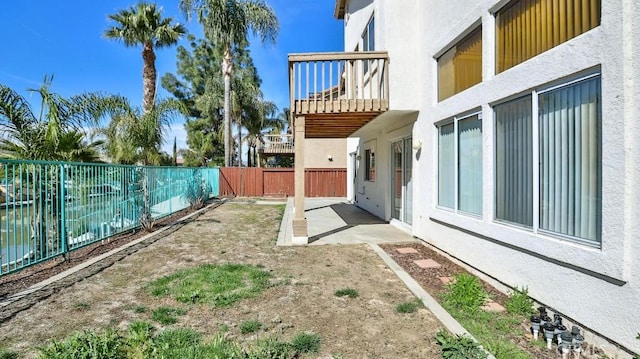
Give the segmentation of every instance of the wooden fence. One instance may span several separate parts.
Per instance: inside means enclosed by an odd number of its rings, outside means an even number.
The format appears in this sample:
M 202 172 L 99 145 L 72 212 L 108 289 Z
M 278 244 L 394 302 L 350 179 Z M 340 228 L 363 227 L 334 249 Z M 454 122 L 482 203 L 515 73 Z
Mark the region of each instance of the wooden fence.
M 220 196 L 256 197 L 285 197 L 294 195 L 294 168 L 251 168 L 221 167 L 220 172 Z M 305 173 L 305 197 L 346 197 L 346 168 L 306 168 Z

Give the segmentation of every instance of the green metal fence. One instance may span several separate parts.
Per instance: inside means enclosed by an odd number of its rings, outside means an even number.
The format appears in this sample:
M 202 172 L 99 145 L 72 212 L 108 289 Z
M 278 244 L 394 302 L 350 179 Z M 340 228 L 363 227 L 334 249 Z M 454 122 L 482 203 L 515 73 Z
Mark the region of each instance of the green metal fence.
M 0 160 L 0 276 L 4 275 L 67 253 L 82 247 L 151 222 L 219 194 L 219 168 L 153 167 L 57 162 Z

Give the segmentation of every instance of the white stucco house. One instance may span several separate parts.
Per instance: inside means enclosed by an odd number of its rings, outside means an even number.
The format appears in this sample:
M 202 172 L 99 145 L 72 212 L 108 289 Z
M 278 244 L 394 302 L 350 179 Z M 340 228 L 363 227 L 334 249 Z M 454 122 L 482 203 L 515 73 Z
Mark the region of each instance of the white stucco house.
M 629 0 L 460 0 L 456 1 L 392 0 L 336 0 L 335 17 L 345 22 L 344 53 L 290 55 L 291 102 L 298 135 L 349 137 L 350 199 L 360 207 L 409 231 L 416 237 L 509 287 L 528 287 L 531 297 L 589 331 L 607 352 L 624 357 L 640 350 L 640 263 L 640 2 Z M 294 220 L 294 235 L 304 241 L 306 224 L 303 214 Z

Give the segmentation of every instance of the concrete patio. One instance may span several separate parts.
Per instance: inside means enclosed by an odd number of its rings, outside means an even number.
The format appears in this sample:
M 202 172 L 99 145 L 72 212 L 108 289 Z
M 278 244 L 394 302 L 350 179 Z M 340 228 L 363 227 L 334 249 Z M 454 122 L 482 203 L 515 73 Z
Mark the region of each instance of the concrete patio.
M 401 243 L 416 242 L 417 239 L 354 205 L 347 202 L 345 198 L 305 198 L 305 213 L 308 223 L 308 229 L 309 245 L 344 244 L 383 243 Z M 292 223 L 294 207 L 293 198 L 288 198 L 287 203 L 277 242 L 279 246 L 292 246 Z

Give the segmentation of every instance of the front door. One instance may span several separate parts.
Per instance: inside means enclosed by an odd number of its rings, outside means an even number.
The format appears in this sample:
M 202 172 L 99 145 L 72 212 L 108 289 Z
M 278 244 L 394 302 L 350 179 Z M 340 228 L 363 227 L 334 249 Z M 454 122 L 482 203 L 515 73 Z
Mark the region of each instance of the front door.
M 408 137 L 403 139 L 396 141 L 391 144 L 392 162 L 392 171 L 391 182 L 392 200 L 391 217 L 411 225 L 412 223 L 412 138 Z

